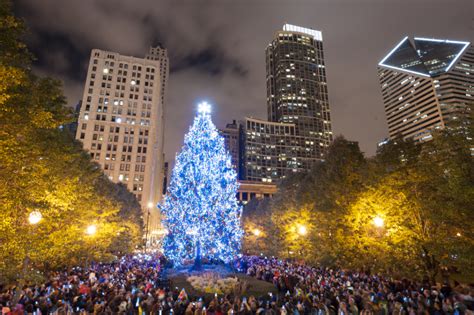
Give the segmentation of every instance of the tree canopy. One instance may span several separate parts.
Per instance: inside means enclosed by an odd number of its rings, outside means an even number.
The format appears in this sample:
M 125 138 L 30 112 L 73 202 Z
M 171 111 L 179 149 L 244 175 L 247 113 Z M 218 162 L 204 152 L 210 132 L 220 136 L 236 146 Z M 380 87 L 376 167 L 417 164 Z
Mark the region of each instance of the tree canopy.
M 254 212 L 267 213 L 269 227 L 262 227 L 261 240 L 265 243 L 280 242 L 280 247 L 265 248 L 267 255 L 276 255 L 309 261 L 325 265 L 379 271 L 398 276 L 428 277 L 432 280 L 441 273 L 459 272 L 473 277 L 474 239 L 474 166 L 471 153 L 472 145 L 470 125 L 449 128 L 435 132 L 432 141 L 417 145 L 411 140 L 394 139 L 380 148 L 374 157 L 366 158 L 355 143 L 340 137 L 336 138 L 328 150 L 325 161 L 320 163 L 309 173 L 285 179 L 279 191 L 271 200 L 253 207 L 253 211 L 244 211 L 244 220 Z M 303 235 L 298 233 L 298 225 L 305 225 L 307 232 Z M 250 244 L 254 235 L 247 234 L 244 241 Z M 270 229 L 273 233 L 265 233 L 265 229 Z
M 90 156 L 63 126 L 73 120 L 72 112 L 66 105 L 60 82 L 50 78 L 40 78 L 31 71 L 32 57 L 22 40 L 25 30 L 24 24 L 11 13 L 10 2 L 2 0 L 0 6 L 0 202 L 0 280 L 7 281 L 18 279 L 24 261 L 27 256 L 32 269 L 40 271 L 81 263 L 89 259 L 105 259 L 109 256 L 129 251 L 136 246 L 140 239 L 142 226 L 140 206 L 133 195 L 124 187 L 110 182 L 103 174 L 99 166 L 91 161 Z M 43 218 L 37 225 L 29 224 L 28 217 L 32 211 L 39 211 Z M 87 225 L 95 224 L 98 230 L 94 236 L 85 234 Z

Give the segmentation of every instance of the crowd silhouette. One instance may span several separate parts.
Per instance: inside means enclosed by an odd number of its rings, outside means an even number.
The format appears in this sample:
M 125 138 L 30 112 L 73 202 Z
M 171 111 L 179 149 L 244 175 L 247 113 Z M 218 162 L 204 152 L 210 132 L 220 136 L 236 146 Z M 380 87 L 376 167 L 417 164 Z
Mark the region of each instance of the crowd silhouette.
M 441 285 L 405 280 L 395 280 L 375 274 L 310 266 L 278 259 L 253 256 L 244 256 L 235 260 L 234 265 L 236 270 L 263 281 L 273 282 L 279 294 L 263 294 L 259 296 L 238 296 L 226 295 L 210 297 L 189 296 L 183 289 L 174 287 L 164 276 L 163 269 L 165 262 L 163 256 L 131 255 L 107 264 L 93 264 L 87 269 L 79 267 L 50 274 L 47 281 L 39 285 L 27 285 L 22 288 L 7 286 L 1 288 L 0 299 L 2 314 L 192 314 L 314 314 L 318 315 L 415 314 L 452 314 L 456 315 L 473 314 L 474 301 L 473 286 L 450 287 L 447 283 Z

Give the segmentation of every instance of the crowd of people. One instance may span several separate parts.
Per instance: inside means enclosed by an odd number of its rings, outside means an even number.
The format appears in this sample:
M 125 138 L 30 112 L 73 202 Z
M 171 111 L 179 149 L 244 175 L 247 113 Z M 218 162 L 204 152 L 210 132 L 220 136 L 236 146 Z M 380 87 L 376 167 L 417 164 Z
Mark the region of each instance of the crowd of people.
M 164 263 L 162 257 L 154 257 L 142 255 L 124 257 L 120 260 L 107 264 L 93 264 L 87 269 L 80 267 L 53 273 L 45 284 L 25 286 L 19 289 L 12 286 L 0 288 L 0 305 L 3 314 L 182 314 L 189 315 L 200 314 L 313 314 L 318 315 L 411 314 L 451 314 L 456 315 L 473 314 L 474 300 L 472 287 L 465 287 L 460 290 L 454 289 L 446 284 L 440 287 L 433 287 L 426 283 L 417 283 L 406 280 L 396 281 L 377 275 L 314 267 L 271 258 L 244 256 L 235 261 L 235 268 L 248 275 L 274 284 L 278 293 L 244 297 L 231 295 L 194 297 L 186 294 L 185 290 L 173 286 L 163 275 L 162 267 Z
M 278 304 L 282 313 L 305 314 L 336 314 L 340 315 L 377 314 L 437 314 L 474 314 L 474 287 L 470 286 L 460 288 L 460 292 L 455 291 L 446 283 L 441 286 L 432 286 L 429 282 L 419 283 L 407 280 L 396 281 L 379 275 L 372 275 L 364 273 L 313 267 L 302 264 L 296 264 L 274 258 L 270 259 L 252 256 L 242 258 L 239 262 L 240 268 L 249 275 L 261 280 L 273 282 L 280 292 Z

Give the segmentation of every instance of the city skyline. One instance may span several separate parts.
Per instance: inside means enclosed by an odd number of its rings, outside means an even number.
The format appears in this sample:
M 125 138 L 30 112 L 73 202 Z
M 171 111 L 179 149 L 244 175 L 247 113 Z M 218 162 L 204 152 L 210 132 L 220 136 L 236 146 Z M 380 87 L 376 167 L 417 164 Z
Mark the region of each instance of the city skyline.
M 427 37 L 469 41 L 473 40 L 473 23 L 468 9 L 470 1 L 461 1 L 457 7 L 442 1 L 431 2 L 430 15 L 420 14 L 426 9 L 422 1 L 414 2 L 408 12 L 402 2 L 386 1 L 370 6 L 372 11 L 366 12 L 363 5 L 351 5 L 299 2 L 292 5 L 278 4 L 270 8 L 263 2 L 252 5 L 211 5 L 203 7 L 189 4 L 170 5 L 161 2 L 160 10 L 151 10 L 151 2 L 143 1 L 133 9 L 126 1 L 120 4 L 124 12 L 119 13 L 107 10 L 107 5 L 97 8 L 90 2 L 81 3 L 81 7 L 65 10 L 54 0 L 48 0 L 38 4 L 20 0 L 15 5 L 18 12 L 26 21 L 31 33 L 28 40 L 38 58 L 34 68 L 38 72 L 64 80 L 68 105 L 76 104 L 82 92 L 82 83 L 85 78 L 88 55 L 93 48 L 116 51 L 122 54 L 136 56 L 148 46 L 160 41 L 170 53 L 170 88 L 167 117 L 173 124 L 167 126 L 165 146 L 166 160 L 173 161 L 175 153 L 182 146 L 181 140 L 195 112 L 195 106 L 201 100 L 206 99 L 215 105 L 213 109 L 217 126 L 222 128 L 228 121 L 249 116 L 264 119 L 266 115 L 264 50 L 276 30 L 285 22 L 323 31 L 334 136 L 341 134 L 350 140 L 359 141 L 363 150 L 369 155 L 373 154 L 379 141 L 388 135 L 387 127 L 377 73 L 377 63 L 392 49 L 392 44 L 405 35 L 414 33 Z M 81 11 L 95 12 L 92 17 L 80 16 Z M 94 23 L 108 23 L 97 32 Z M 52 13 L 57 17 L 57 22 L 44 18 Z M 177 15 L 183 18 L 173 20 L 168 17 Z M 374 25 L 381 29 L 374 32 Z M 84 20 L 76 24 L 78 17 Z M 246 20 L 240 19 L 245 14 Z
M 452 314 L 474 313 L 474 263 L 474 123 L 474 0 L 71 0 L 0 0 L 0 197 L 0 309 L 6 314 L 267 314 Z

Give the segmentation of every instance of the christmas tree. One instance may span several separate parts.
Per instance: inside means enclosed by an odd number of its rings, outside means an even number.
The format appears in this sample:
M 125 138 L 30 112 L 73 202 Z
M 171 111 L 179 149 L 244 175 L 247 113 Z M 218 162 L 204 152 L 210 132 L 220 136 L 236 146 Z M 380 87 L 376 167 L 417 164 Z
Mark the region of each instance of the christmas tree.
M 240 222 L 242 208 L 237 202 L 236 196 L 238 185 L 236 173 L 231 164 L 231 158 L 224 145 L 224 140 L 211 120 L 209 103 L 200 103 L 199 112 L 185 138 L 181 152 L 176 156 L 176 160 L 167 194 L 160 208 L 164 216 L 163 223 L 168 232 L 164 240 L 164 249 L 166 257 L 176 265 L 181 265 L 185 259 L 195 260 L 195 266 L 199 265 L 201 257 L 229 262 L 232 258 L 240 252 L 241 240 L 243 233 Z

